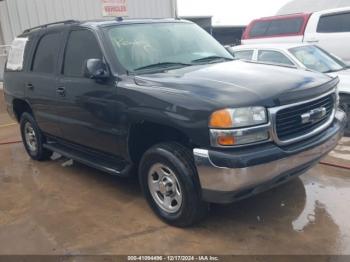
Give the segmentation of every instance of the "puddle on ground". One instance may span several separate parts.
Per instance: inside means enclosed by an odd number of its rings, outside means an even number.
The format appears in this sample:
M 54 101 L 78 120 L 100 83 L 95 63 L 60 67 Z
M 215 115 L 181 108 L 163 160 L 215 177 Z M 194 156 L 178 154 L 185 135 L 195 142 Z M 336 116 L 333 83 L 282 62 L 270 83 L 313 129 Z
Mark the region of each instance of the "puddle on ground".
M 317 224 L 317 214 L 321 211 L 326 212 L 327 216 L 339 227 L 339 235 L 338 240 L 339 247 L 342 253 L 350 253 L 350 225 L 349 220 L 350 216 L 350 171 L 344 169 L 341 172 L 345 174 L 345 176 L 340 176 L 334 173 L 336 169 L 339 173 L 340 169 L 318 166 L 309 171 L 307 176 L 302 176 L 301 178 L 304 184 L 306 194 L 305 205 L 303 210 L 295 220 L 293 220 L 292 225 L 294 230 L 300 232 L 306 232 L 311 225 Z

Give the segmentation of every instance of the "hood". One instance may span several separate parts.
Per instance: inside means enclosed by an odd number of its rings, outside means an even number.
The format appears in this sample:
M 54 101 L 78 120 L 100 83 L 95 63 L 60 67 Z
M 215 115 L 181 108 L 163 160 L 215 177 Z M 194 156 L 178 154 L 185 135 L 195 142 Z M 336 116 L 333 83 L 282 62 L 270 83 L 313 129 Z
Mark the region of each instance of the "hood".
M 340 71 L 336 72 L 327 74 L 332 77 L 334 77 L 338 76 L 340 81 L 338 85 L 338 89 L 340 93 L 346 93 L 350 94 L 350 69 L 345 70 Z
M 329 90 L 336 84 L 337 80 L 323 74 L 288 68 L 278 66 L 266 65 L 241 61 L 231 61 L 227 62 L 187 67 L 181 69 L 171 70 L 163 73 L 149 74 L 135 76 L 135 84 L 143 86 L 148 86 L 165 88 L 175 93 L 185 91 L 192 100 L 197 99 L 204 101 L 216 107 L 231 107 L 259 105 L 263 106 L 270 107 L 291 103 L 317 96 Z

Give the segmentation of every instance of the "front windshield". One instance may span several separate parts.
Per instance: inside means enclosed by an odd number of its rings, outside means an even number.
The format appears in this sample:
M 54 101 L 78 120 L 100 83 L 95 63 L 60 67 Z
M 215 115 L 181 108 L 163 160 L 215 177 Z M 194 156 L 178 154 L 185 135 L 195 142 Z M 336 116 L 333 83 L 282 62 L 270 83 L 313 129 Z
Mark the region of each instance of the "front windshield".
M 112 44 L 115 53 L 120 63 L 130 72 L 152 65 L 162 64 L 173 65 L 180 67 L 192 65 L 195 60 L 208 58 L 225 59 L 233 59 L 232 55 L 206 32 L 195 24 L 184 22 L 178 22 L 170 23 L 158 23 L 138 24 L 120 25 L 107 28 L 107 35 Z
M 340 61 L 337 60 L 332 56 L 326 52 L 319 48 L 315 46 L 301 46 L 303 47 L 298 47 L 290 49 L 289 50 L 297 59 L 309 69 L 324 73 L 328 73 L 338 71 L 344 69 L 345 65 Z

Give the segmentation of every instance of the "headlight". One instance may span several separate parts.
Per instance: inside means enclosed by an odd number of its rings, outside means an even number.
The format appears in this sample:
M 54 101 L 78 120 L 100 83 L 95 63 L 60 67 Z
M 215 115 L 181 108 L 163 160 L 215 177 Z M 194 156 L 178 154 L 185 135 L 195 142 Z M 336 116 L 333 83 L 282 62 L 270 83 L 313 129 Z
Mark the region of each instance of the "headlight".
M 232 146 L 255 143 L 268 140 L 269 136 L 268 129 L 269 129 L 267 113 L 265 107 L 248 107 L 244 108 L 226 109 L 216 111 L 212 114 L 209 121 L 210 133 L 210 137 L 212 146 Z
M 265 107 L 246 107 L 244 108 L 224 109 L 216 111 L 211 115 L 209 123 L 209 128 L 234 128 L 252 126 L 258 125 L 262 124 L 267 123 L 267 115 Z

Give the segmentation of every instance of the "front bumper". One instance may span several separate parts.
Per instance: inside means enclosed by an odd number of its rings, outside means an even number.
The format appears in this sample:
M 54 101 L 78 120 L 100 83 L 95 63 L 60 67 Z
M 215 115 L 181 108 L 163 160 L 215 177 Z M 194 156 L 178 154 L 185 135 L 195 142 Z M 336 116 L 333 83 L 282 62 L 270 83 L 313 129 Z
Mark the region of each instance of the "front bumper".
M 202 197 L 205 201 L 217 203 L 230 203 L 253 195 L 285 182 L 293 177 L 300 175 L 317 163 L 320 159 L 334 148 L 343 134 L 346 116 L 344 112 L 337 110 L 334 121 L 325 131 L 314 137 L 293 145 L 281 148 L 274 144 L 236 151 L 218 151 L 195 148 L 193 151 L 196 166 L 202 190 Z

